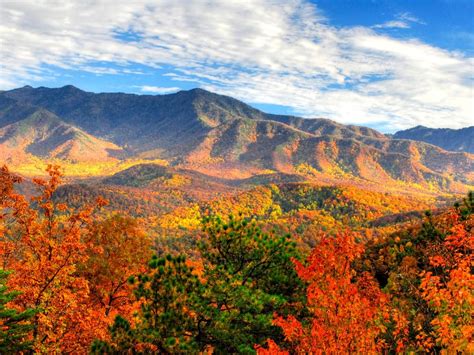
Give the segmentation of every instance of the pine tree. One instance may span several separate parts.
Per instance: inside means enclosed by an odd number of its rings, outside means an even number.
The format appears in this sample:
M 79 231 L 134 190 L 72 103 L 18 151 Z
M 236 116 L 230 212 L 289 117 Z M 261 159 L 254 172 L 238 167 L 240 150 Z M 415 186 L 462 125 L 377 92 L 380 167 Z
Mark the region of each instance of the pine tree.
M 149 264 L 149 271 L 129 280 L 136 285 L 134 294 L 141 303 L 137 324 L 133 328 L 126 319 L 118 316 L 110 330 L 111 342 L 98 341 L 94 342 L 91 349 L 92 353 L 100 354 L 107 353 L 126 353 L 130 351 L 137 353 L 148 352 L 171 353 L 186 353 L 196 349 L 194 337 L 197 332 L 193 315 L 191 311 L 194 297 L 199 294 L 201 285 L 198 279 L 192 272 L 192 268 L 188 267 L 184 256 L 175 256 L 168 255 L 162 259 L 154 255 Z
M 8 307 L 8 303 L 12 302 L 17 297 L 20 292 L 10 291 L 9 292 L 6 284 L 9 272 L 0 269 L 0 354 L 11 354 L 31 349 L 32 343 L 28 339 L 28 335 L 33 328 L 33 326 L 30 321 L 38 311 L 33 309 L 28 309 L 22 312 L 18 312 L 17 310 Z
M 298 278 L 291 260 L 297 256 L 295 244 L 289 240 L 289 235 L 281 236 L 274 232 L 266 233 L 260 229 L 256 221 L 231 216 L 227 222 L 216 216 L 210 216 L 203 220 L 203 239 L 199 247 L 204 263 L 205 291 L 196 310 L 201 331 L 197 337 L 202 349 L 210 345 L 216 353 L 250 353 L 254 351 L 254 344 L 262 344 L 269 338 L 283 340 L 282 331 L 272 323 L 274 313 L 288 314 L 288 304 L 297 302 L 302 294 L 301 289 L 302 284 Z

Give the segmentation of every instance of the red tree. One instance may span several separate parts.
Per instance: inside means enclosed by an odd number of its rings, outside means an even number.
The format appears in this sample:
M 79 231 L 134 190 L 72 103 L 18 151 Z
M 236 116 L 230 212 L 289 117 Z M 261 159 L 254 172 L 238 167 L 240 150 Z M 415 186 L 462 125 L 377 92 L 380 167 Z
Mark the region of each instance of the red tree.
M 308 283 L 307 292 L 307 306 L 311 314 L 310 319 L 301 321 L 293 317 L 284 318 L 276 317 L 274 323 L 282 328 L 286 339 L 297 353 L 345 353 L 349 352 L 374 353 L 380 350 L 383 344 L 377 339 L 384 329 L 382 323 L 383 311 L 386 300 L 375 281 L 369 274 L 355 275 L 351 265 L 352 261 L 362 253 L 363 247 L 355 241 L 357 234 L 346 232 L 333 237 L 324 236 L 308 258 L 306 266 L 294 260 L 298 276 Z M 269 349 L 257 348 L 259 353 L 281 351 L 275 343 L 269 341 Z

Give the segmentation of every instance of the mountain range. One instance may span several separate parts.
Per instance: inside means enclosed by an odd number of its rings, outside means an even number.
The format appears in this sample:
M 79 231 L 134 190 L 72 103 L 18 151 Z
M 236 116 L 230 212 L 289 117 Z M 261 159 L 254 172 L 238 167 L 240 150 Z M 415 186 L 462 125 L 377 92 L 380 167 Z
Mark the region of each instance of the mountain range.
M 352 181 L 394 185 L 406 183 L 449 191 L 464 191 L 474 184 L 474 156 L 472 152 L 472 126 L 464 132 L 437 131 L 429 136 L 437 139 L 430 140 L 420 127 L 400 132 L 390 137 L 370 128 L 342 124 L 322 118 L 309 119 L 291 116 L 267 114 L 233 98 L 197 89 L 165 95 L 141 95 L 118 93 L 90 93 L 69 85 L 61 88 L 33 88 L 29 86 L 0 93 L 0 158 L 10 163 L 27 162 L 29 158 L 62 160 L 75 163 L 104 162 L 131 160 L 163 159 L 172 166 L 230 180 L 247 179 L 263 175 L 302 176 L 308 179 L 323 181 Z
M 441 147 L 444 149 L 452 151 L 460 151 L 474 153 L 474 126 L 467 127 L 460 129 L 451 129 L 447 128 L 435 129 L 422 126 L 417 126 L 410 129 L 397 132 L 392 136 L 396 139 L 408 139 L 422 141 Z

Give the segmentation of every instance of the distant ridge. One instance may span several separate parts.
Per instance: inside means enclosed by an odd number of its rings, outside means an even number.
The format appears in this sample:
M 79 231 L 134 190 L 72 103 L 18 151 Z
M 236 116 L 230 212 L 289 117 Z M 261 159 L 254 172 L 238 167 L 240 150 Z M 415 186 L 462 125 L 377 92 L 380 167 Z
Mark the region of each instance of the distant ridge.
M 425 127 L 420 125 L 409 129 L 397 132 L 394 134 L 393 138 L 398 139 L 409 139 L 427 142 L 438 146 L 444 149 L 452 151 L 460 151 L 474 153 L 474 126 L 467 127 L 460 129 L 451 129 L 445 128 L 437 129 Z

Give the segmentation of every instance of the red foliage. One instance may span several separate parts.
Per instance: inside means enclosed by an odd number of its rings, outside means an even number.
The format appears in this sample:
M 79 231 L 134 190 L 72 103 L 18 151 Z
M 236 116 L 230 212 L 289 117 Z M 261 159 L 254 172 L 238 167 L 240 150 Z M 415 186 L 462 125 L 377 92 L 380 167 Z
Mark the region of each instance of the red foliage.
M 274 323 L 282 328 L 287 341 L 291 343 L 292 349 L 298 353 L 345 353 L 349 352 L 374 353 L 381 350 L 382 344 L 377 338 L 383 330 L 381 322 L 386 301 L 377 284 L 369 274 L 364 273 L 355 280 L 351 262 L 362 253 L 363 247 L 355 241 L 357 234 L 346 232 L 333 237 L 324 236 L 319 244 L 312 252 L 307 261 L 307 267 L 295 260 L 296 269 L 301 279 L 308 282 L 307 293 L 307 306 L 311 314 L 311 319 L 300 321 L 293 317 L 276 317 Z M 257 348 L 259 353 L 271 352 L 271 349 Z M 275 349 L 279 349 L 275 344 L 269 343 Z

